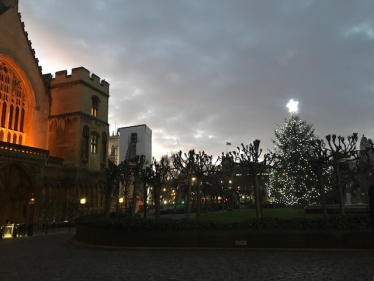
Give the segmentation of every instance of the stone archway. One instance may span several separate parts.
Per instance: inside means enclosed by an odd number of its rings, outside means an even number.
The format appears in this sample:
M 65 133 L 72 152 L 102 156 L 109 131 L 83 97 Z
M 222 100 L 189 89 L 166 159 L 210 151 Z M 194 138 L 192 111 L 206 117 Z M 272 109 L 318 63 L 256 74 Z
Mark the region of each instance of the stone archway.
M 35 209 L 35 206 L 30 206 L 28 203 L 32 195 L 35 197 L 35 180 L 29 172 L 21 165 L 12 163 L 0 167 L 0 224 L 1 224 L 8 220 L 12 223 L 29 223 L 33 221 L 31 207 Z

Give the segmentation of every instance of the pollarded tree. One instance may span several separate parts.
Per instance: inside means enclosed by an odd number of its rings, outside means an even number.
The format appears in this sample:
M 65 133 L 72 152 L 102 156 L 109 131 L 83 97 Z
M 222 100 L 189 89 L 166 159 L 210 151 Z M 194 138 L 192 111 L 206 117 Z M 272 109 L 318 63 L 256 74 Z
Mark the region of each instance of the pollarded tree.
M 181 150 L 180 151 L 176 153 L 171 156 L 173 164 L 174 169 L 178 171 L 180 175 L 183 175 L 184 179 L 187 180 L 187 187 L 186 210 L 186 218 L 189 219 L 190 217 L 191 210 L 191 206 L 190 201 L 191 203 L 192 181 L 193 171 L 195 163 L 195 151 L 191 150 L 187 153 L 183 154 Z
M 117 194 L 121 197 L 124 196 L 124 206 L 126 215 L 131 213 L 128 209 L 128 201 L 129 197 L 130 187 L 133 183 L 133 171 L 128 162 L 128 161 L 124 160 L 118 165 L 119 173 L 119 184 L 118 188 L 121 190 L 121 194 Z M 117 202 L 118 204 L 118 199 Z
M 315 179 L 316 187 L 318 190 L 318 195 L 320 196 L 320 200 L 322 207 L 323 216 L 327 218 L 326 194 L 327 189 L 332 187 L 325 184 L 326 180 L 323 178 L 330 178 L 331 174 L 329 171 L 329 160 L 330 156 L 329 155 L 328 150 L 324 141 L 320 139 L 316 139 L 311 141 L 311 148 L 310 152 L 312 160 L 310 161 L 311 165 L 312 171 L 315 175 Z
M 143 155 L 138 155 L 133 158 L 134 159 L 129 160 L 129 165 L 133 171 L 133 177 L 134 175 L 133 184 L 133 192 L 132 197 L 131 212 L 131 216 L 135 218 L 137 196 L 138 192 L 139 179 L 141 175 L 141 171 L 146 168 L 147 165 L 148 167 L 148 163 L 145 156 Z
M 252 179 L 254 183 L 255 204 L 256 212 L 256 218 L 262 219 L 262 210 L 260 200 L 260 191 L 259 178 L 264 172 L 268 172 L 271 167 L 270 165 L 272 160 L 268 153 L 262 155 L 262 149 L 260 149 L 260 140 L 256 139 L 254 142 L 247 145 L 241 144 L 241 148 L 237 147 L 237 151 L 233 151 L 229 153 L 230 158 L 233 163 L 238 165 L 242 168 L 243 174 L 249 175 Z M 262 157 L 262 159 L 259 158 Z
M 271 153 L 277 164 L 277 169 L 274 168 L 269 178 L 269 189 L 276 202 L 291 205 L 301 203 L 309 203 L 312 197 L 315 197 L 315 192 L 313 180 L 313 174 L 311 170 L 310 159 L 311 142 L 315 139 L 313 126 L 300 119 L 298 112 L 292 112 L 289 118 L 285 118 L 285 123 L 281 128 L 279 125 L 275 132 L 274 148 Z
M 160 161 L 155 160 L 154 157 L 150 167 L 149 173 L 149 184 L 154 187 L 153 188 L 153 196 L 155 204 L 155 218 L 160 218 L 160 195 L 162 186 L 168 181 L 170 173 L 170 161 L 166 156 L 162 157 Z
M 199 220 L 201 215 L 201 191 L 202 185 L 206 182 L 210 175 L 214 174 L 217 170 L 218 164 L 218 159 L 214 162 L 213 163 L 212 156 L 207 155 L 203 150 L 203 152 L 195 153 L 194 156 L 193 175 L 196 179 L 197 187 L 196 185 L 197 202 L 196 219 Z
M 329 148 L 328 152 L 330 157 L 330 161 L 335 172 L 336 180 L 336 186 L 338 193 L 338 199 L 340 207 L 340 214 L 344 215 L 344 194 L 343 187 L 345 184 L 341 183 L 344 179 L 344 174 L 348 176 L 350 172 L 348 163 L 352 161 L 357 153 L 356 151 L 356 147 L 358 139 L 357 133 L 354 133 L 346 139 L 343 137 L 334 135 L 327 135 L 326 137 Z
M 105 194 L 105 213 L 108 218 L 109 216 L 111 203 L 111 199 L 114 189 L 118 188 L 118 184 L 120 180 L 120 172 L 119 167 L 112 162 L 112 161 L 108 160 L 108 168 L 106 168 L 106 173 Z

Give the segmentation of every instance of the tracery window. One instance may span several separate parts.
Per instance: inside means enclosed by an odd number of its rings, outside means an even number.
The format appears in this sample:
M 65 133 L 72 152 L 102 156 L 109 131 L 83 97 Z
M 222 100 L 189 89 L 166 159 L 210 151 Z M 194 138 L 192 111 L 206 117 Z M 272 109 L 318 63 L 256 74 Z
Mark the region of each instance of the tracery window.
M 0 62 L 0 126 L 4 131 L 3 136 L 0 140 L 10 142 L 21 144 L 24 139 L 24 127 L 26 107 L 26 97 L 23 85 L 16 72 L 12 71 L 4 62 Z
M 98 137 L 97 133 L 93 132 L 92 134 L 91 132 L 91 153 L 97 153 L 98 143 Z

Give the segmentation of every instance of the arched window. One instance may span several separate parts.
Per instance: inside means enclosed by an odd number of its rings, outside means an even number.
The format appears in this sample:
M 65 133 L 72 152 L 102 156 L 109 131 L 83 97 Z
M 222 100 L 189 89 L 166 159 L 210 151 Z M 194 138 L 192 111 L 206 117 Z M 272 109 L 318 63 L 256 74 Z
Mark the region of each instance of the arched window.
M 98 109 L 100 100 L 99 99 L 97 96 L 92 96 L 92 102 L 91 111 L 91 115 L 97 117 L 98 115 Z
M 115 147 L 113 144 L 111 147 L 111 156 L 114 156 L 115 154 Z
M 98 139 L 99 137 L 97 133 L 96 132 L 92 132 L 94 133 L 91 133 L 90 142 L 91 145 L 90 148 L 91 153 L 95 153 L 96 154 L 98 150 Z
M 5 129 L 4 134 L 8 138 L 2 138 L 3 141 L 17 143 L 21 143 L 24 139 L 24 126 L 26 110 L 26 96 L 23 82 L 19 77 L 17 72 L 12 69 L 6 62 L 0 60 L 0 126 Z

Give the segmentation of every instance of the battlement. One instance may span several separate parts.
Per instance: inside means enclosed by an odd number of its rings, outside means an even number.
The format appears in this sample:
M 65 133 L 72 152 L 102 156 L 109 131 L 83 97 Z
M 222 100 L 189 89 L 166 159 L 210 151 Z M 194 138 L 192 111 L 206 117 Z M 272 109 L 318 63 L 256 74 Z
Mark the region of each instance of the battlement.
M 18 0 L 0 0 L 0 5 L 2 5 L 6 7 L 10 7 L 12 6 L 17 8 L 18 10 Z
M 67 70 L 59 71 L 55 73 L 55 77 L 51 79 L 51 86 L 68 83 L 80 81 L 83 81 L 94 87 L 99 90 L 105 92 L 103 93 L 109 94 L 109 83 L 94 74 L 89 72 L 86 68 L 82 67 L 77 67 L 79 68 L 74 68 L 73 67 L 72 72 L 69 76 L 67 73 Z

